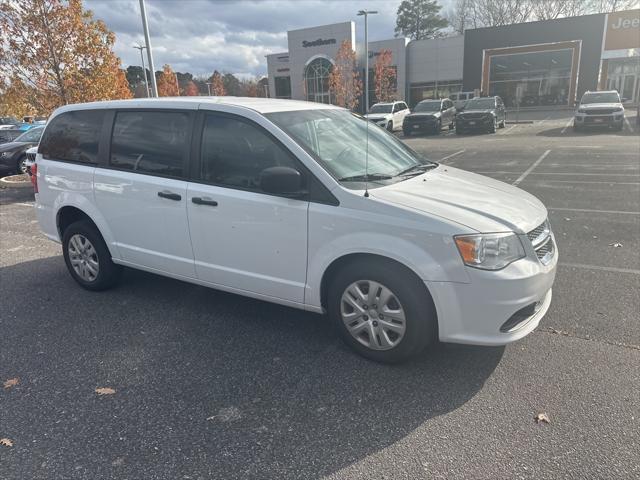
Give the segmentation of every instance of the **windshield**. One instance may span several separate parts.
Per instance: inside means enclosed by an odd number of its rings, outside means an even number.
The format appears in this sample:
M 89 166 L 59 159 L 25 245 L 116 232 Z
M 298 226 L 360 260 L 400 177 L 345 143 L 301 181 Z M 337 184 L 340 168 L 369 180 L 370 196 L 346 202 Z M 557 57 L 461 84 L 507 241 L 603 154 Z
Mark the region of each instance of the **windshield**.
M 0 124 L 5 124 L 14 125 L 19 123 L 17 119 L 13 117 L 0 117 Z
M 495 108 L 495 99 L 491 98 L 476 98 L 470 100 L 466 102 L 465 106 L 465 110 L 480 109 L 490 109 Z
M 613 92 L 604 92 L 600 93 L 592 93 L 584 94 L 581 101 L 581 104 L 608 103 L 619 103 L 620 99 L 617 93 Z
M 442 102 L 436 101 L 433 101 L 429 102 L 422 102 L 418 103 L 414 109 L 414 112 L 427 112 L 440 111 L 441 103 Z
M 44 128 L 32 128 L 18 137 L 13 141 L 18 142 L 22 142 L 26 143 L 39 142 L 41 136 Z
M 392 111 L 392 104 L 376 104 L 372 106 L 371 105 L 369 112 L 370 114 L 387 113 L 391 113 Z
M 366 156 L 368 151 L 368 167 L 369 181 L 391 183 L 406 179 L 405 171 L 412 170 L 416 173 L 420 173 L 420 168 L 426 166 L 430 167 L 437 165 L 426 160 L 383 129 L 371 126 L 362 118 L 344 110 L 317 109 L 311 110 L 272 113 L 265 116 L 285 131 L 299 144 L 315 157 L 318 162 L 335 178 L 344 183 L 347 188 L 362 188 L 356 182 L 364 182 Z

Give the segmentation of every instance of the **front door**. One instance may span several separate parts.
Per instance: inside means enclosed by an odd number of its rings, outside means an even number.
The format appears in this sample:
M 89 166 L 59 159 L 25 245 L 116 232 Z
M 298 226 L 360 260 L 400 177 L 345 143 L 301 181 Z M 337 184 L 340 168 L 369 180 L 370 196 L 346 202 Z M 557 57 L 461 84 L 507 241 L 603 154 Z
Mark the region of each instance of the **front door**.
M 241 291 L 303 303 L 307 261 L 307 227 L 308 201 L 265 194 L 260 187 L 260 174 L 266 168 L 277 166 L 299 167 L 296 160 L 272 137 L 261 127 L 241 117 L 216 113 L 204 113 L 199 169 L 194 173 L 195 181 L 188 185 L 187 208 L 197 275 L 200 280 Z
M 121 257 L 126 263 L 185 277 L 195 277 L 194 259 L 190 241 L 186 206 L 187 188 L 186 173 L 188 151 L 193 114 L 189 112 L 171 111 L 132 110 L 116 112 L 111 143 L 109 165 L 95 168 L 94 181 L 95 199 L 109 226 Z

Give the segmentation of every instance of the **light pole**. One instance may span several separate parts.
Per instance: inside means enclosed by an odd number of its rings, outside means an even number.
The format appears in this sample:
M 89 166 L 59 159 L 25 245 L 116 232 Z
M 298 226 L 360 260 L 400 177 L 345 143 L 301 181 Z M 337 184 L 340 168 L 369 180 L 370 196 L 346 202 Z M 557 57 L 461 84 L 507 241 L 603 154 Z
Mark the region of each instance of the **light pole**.
M 208 95 L 211 96 L 211 88 L 212 82 L 206 82 L 206 83 L 208 90 Z
M 364 16 L 365 32 L 365 37 L 364 41 L 365 45 L 365 114 L 367 114 L 369 110 L 369 62 L 368 39 L 368 15 L 372 14 L 376 14 L 379 12 L 375 11 L 361 10 L 356 14 L 359 16 Z
M 153 95 L 154 97 L 158 97 L 157 83 L 155 77 L 155 69 L 153 61 L 152 51 L 146 13 L 145 5 L 144 0 L 139 0 L 140 4 L 142 24 L 144 33 L 150 70 L 151 72 L 151 83 Z
M 140 51 L 142 66 L 145 82 L 145 90 L 147 98 L 149 97 L 149 88 L 148 79 L 146 71 L 143 52 L 142 51 L 147 48 L 145 47 L 147 46 L 134 45 L 133 48 L 137 49 Z

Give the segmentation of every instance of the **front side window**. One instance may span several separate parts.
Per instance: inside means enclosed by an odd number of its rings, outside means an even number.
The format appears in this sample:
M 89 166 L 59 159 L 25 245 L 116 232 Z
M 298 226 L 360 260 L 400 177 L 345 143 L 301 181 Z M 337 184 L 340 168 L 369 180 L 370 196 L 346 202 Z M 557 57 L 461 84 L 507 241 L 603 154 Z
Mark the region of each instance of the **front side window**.
M 189 114 L 184 112 L 140 111 L 123 111 L 116 114 L 112 138 L 110 164 L 116 168 L 173 177 L 182 177 L 184 173 L 184 167 L 189 139 Z
M 205 120 L 201 148 L 201 164 L 200 179 L 208 183 L 238 188 L 260 191 L 260 179 L 262 171 L 271 167 L 282 166 L 296 168 L 295 162 L 291 156 L 283 147 L 257 126 L 241 120 L 221 115 L 207 115 Z
M 68 161 L 82 163 L 98 163 L 98 156 L 99 140 L 102 128 L 105 110 L 80 110 L 79 111 L 65 112 L 55 117 L 47 127 L 40 141 L 39 152 L 47 159 Z
M 349 188 L 360 189 L 367 173 L 372 188 L 406 179 L 409 172 L 419 172 L 422 168 L 436 166 L 426 160 L 383 129 L 370 127 L 362 118 L 344 110 L 323 109 L 272 113 L 265 115 L 273 122 L 288 133 L 295 141 L 305 149 L 335 178 Z M 368 169 L 364 166 L 368 155 Z

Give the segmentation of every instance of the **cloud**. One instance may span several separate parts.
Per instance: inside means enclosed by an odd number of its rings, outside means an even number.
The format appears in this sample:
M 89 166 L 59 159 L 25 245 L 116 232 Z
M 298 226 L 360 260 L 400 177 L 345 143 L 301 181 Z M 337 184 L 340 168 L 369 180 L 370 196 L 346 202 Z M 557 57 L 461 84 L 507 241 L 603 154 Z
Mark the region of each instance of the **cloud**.
M 378 10 L 380 14 L 369 16 L 369 40 L 374 41 L 393 37 L 396 10 L 400 0 L 276 0 L 254 1 L 206 0 L 146 0 L 148 20 L 156 70 L 161 69 L 163 64 L 170 64 L 174 70 L 209 76 L 214 69 L 246 76 L 266 75 L 266 55 L 288 50 L 286 31 L 295 29 L 354 20 L 359 42 L 363 34 L 362 17 L 356 17 L 357 11 L 365 8 Z M 124 66 L 141 64 L 139 52 L 133 48 L 133 44 L 144 44 L 138 0 L 85 0 L 85 7 L 92 10 L 96 18 L 103 20 L 116 35 L 115 51 L 120 57 Z

